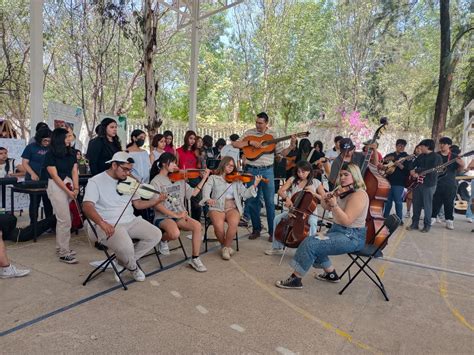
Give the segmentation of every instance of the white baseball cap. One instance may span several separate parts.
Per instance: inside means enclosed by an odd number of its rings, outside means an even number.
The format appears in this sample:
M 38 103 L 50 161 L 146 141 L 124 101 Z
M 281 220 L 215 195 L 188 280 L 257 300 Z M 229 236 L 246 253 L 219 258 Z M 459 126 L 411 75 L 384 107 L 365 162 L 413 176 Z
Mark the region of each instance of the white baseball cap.
M 119 151 L 114 154 L 111 160 L 104 162 L 107 164 L 109 164 L 113 162 L 124 163 L 134 163 L 134 159 L 130 156 L 130 154 L 124 151 Z

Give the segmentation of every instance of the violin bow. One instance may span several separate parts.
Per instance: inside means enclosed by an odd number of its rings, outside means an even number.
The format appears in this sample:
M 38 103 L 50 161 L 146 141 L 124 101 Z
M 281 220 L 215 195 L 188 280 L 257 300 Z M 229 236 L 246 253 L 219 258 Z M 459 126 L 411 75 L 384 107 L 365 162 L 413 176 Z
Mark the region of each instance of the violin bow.
M 133 197 L 140 187 L 141 181 L 138 182 L 137 186 L 131 195 L 131 196 L 121 213 L 114 225 L 114 229 L 116 227 L 123 215 L 127 208 L 130 204 L 133 198 Z M 135 179 L 138 181 L 136 178 Z

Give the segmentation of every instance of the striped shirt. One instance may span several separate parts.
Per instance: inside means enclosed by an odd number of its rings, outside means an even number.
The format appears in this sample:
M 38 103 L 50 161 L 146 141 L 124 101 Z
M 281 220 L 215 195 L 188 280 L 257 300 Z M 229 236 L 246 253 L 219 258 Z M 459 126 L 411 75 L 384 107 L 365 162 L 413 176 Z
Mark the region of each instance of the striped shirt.
M 275 156 L 274 152 L 271 154 L 264 154 L 256 160 L 251 161 L 247 161 L 247 165 L 257 167 L 268 166 L 274 164 Z M 258 132 L 256 128 L 246 130 L 241 138 L 244 139 L 248 136 L 255 136 L 260 137 L 266 134 L 269 134 L 273 136 L 273 138 L 277 138 L 276 132 L 272 129 L 268 128 L 264 133 Z M 284 143 L 281 142 L 276 145 L 275 153 L 278 154 L 285 149 Z

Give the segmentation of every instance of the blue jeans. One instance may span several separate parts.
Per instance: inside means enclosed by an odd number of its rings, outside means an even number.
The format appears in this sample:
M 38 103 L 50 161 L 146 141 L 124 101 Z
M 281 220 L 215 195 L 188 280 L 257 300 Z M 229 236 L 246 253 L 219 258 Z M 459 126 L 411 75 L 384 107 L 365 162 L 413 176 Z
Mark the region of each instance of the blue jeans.
M 312 266 L 316 268 L 329 268 L 332 264 L 328 256 L 331 255 L 338 255 L 357 251 L 364 248 L 366 235 L 366 227 L 358 228 L 345 227 L 338 224 L 334 224 L 325 236 L 329 239 L 322 240 L 315 236 L 307 237 L 299 246 L 294 257 L 290 263 L 296 272 L 302 276 L 306 274 Z
M 474 179 L 472 180 L 471 181 L 471 190 L 470 195 L 471 193 L 468 204 L 468 208 L 466 212 L 466 218 L 469 218 L 474 219 L 474 214 L 471 209 L 472 202 L 474 197 Z
M 260 219 L 261 201 L 262 194 L 265 203 L 268 227 L 270 236 L 273 236 L 273 223 L 275 215 L 275 210 L 274 197 L 275 193 L 274 178 L 274 173 L 273 166 L 262 168 L 246 165 L 245 171 L 250 173 L 255 176 L 260 175 L 269 180 L 268 183 L 260 182 L 258 186 L 257 196 L 253 198 L 249 198 L 245 202 L 244 216 L 250 216 L 252 223 L 253 232 L 260 232 L 262 228 Z M 250 186 L 254 182 L 252 181 L 246 186 Z
M 392 185 L 391 188 L 388 198 L 385 204 L 384 212 L 384 216 L 385 218 L 389 217 L 392 207 L 392 202 L 395 202 L 395 207 L 397 216 L 402 220 L 403 220 L 403 204 L 402 195 L 404 190 L 404 186 L 396 186 Z
M 308 220 L 310 227 L 309 236 L 313 236 L 316 234 L 318 225 L 318 219 L 316 215 L 312 214 L 313 215 L 310 215 Z M 280 223 L 280 221 L 288 216 L 288 212 L 283 212 L 275 217 L 274 220 L 273 227 L 273 231 L 275 231 L 276 230 L 276 226 Z M 283 249 L 284 245 L 273 237 L 272 246 L 273 249 Z

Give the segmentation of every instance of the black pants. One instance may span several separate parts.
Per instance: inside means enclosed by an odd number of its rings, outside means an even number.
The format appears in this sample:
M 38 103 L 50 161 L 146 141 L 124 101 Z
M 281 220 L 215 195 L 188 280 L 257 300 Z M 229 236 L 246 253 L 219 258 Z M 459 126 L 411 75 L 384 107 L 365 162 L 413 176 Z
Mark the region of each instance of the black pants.
M 201 217 L 202 212 L 202 208 L 199 204 L 200 200 L 202 199 L 202 195 L 201 190 L 198 194 L 190 199 L 191 206 L 191 217 L 199 222 Z M 195 179 L 189 179 L 188 184 L 193 188 L 197 186 L 201 180 L 201 178 L 197 178 Z
M 4 215 L 0 215 L 0 229 L 2 232 L 2 239 L 7 240 L 9 240 L 12 234 L 12 233 L 16 227 L 17 222 L 17 218 L 15 216 L 8 214 L 2 214 Z
M 30 218 L 30 222 L 32 225 L 34 217 L 36 217 L 36 222 L 38 219 L 38 211 L 41 200 L 43 201 L 43 205 L 46 218 L 51 217 L 53 214 L 53 208 L 51 203 L 46 193 L 42 194 L 44 195 L 38 196 L 37 197 L 36 205 L 35 203 L 34 205 L 30 195 L 29 214 Z
M 436 218 L 443 204 L 444 207 L 445 220 L 454 220 L 453 214 L 454 208 L 454 202 L 456 195 L 457 187 L 456 182 L 452 184 L 446 184 L 438 185 L 435 193 L 433 197 L 433 201 L 432 218 Z

